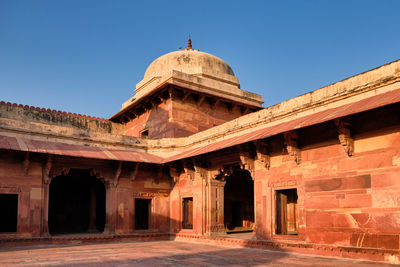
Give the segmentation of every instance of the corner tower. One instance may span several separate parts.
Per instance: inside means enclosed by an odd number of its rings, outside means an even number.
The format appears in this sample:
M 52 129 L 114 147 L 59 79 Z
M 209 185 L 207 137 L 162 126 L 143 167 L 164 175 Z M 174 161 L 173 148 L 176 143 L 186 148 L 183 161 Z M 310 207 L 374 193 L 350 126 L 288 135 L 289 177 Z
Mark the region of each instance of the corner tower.
M 121 110 L 109 120 L 125 124 L 125 135 L 156 139 L 163 138 L 184 137 L 199 132 L 254 111 L 261 109 L 263 102 L 261 96 L 241 89 L 238 80 L 230 66 L 222 60 L 210 54 L 193 49 L 190 38 L 186 49 L 173 52 L 163 55 L 152 62 L 145 72 L 143 80 L 136 85 L 135 95 L 123 104 Z

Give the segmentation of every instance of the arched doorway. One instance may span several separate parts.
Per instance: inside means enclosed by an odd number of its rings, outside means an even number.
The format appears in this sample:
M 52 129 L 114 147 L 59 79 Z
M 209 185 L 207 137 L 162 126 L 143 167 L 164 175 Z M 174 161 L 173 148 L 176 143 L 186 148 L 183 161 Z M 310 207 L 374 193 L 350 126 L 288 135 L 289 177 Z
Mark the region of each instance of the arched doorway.
M 232 174 L 226 178 L 226 183 L 224 189 L 224 220 L 225 228 L 228 233 L 251 231 L 254 224 L 254 183 L 249 171 L 237 167 L 233 169 Z
M 51 180 L 49 191 L 49 214 L 48 218 L 50 234 L 93 233 L 103 232 L 105 224 L 105 187 L 103 183 L 95 177 L 90 175 L 89 170 L 84 170 L 72 169 L 67 175 L 58 176 Z

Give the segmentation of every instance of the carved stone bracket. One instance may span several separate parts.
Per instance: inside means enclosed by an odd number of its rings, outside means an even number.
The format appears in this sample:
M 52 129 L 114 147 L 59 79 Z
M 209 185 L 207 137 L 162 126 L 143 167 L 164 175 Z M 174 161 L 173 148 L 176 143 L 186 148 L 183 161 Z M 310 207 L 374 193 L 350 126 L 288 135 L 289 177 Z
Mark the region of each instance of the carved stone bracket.
M 197 106 L 200 107 L 203 103 L 205 101 L 206 97 L 204 95 L 200 97 L 197 103 Z
M 123 162 L 119 161 L 113 177 L 113 183 L 112 183 L 114 187 L 117 187 L 119 183 L 120 176 L 122 171 L 122 163 Z
M 173 164 L 169 164 L 168 167 L 170 177 L 173 179 L 174 183 L 178 182 L 179 177 L 179 173 L 176 166 L 172 165 Z
M 42 174 L 42 179 L 44 184 L 49 184 L 51 179 L 50 172 L 52 168 L 53 158 L 53 156 L 52 155 L 48 155 L 48 156 L 44 164 L 43 163 Z
M 94 168 L 90 169 L 90 174 L 91 176 L 95 176 L 98 180 L 99 179 L 106 184 L 106 186 L 110 184 L 109 181 L 109 180 L 108 176 L 103 173 L 101 169 L 97 168 Z
M 26 151 L 24 157 L 23 165 L 22 168 L 22 172 L 24 176 L 25 174 L 25 177 L 28 173 L 30 162 L 30 152 Z
M 241 144 L 237 147 L 239 148 L 239 152 L 240 164 L 242 168 L 247 170 L 252 174 L 253 180 L 254 178 L 254 150 L 252 144 Z
M 192 161 L 195 172 L 196 175 L 201 179 L 206 179 L 207 175 L 207 168 L 209 164 L 206 158 L 202 156 L 198 156 L 200 157 L 194 157 Z
M 266 141 L 258 140 L 254 142 L 256 147 L 256 151 L 257 159 L 266 169 L 269 169 L 270 167 L 270 158 L 268 148 L 268 144 Z
M 137 163 L 136 163 L 131 172 L 129 176 L 129 180 L 133 182 L 134 181 L 136 180 L 140 164 L 139 162 Z
M 217 172 L 213 172 L 213 178 L 216 180 L 225 181 L 228 177 L 232 175 L 233 171 L 233 166 L 229 165 L 224 165 L 218 169 Z
M 299 148 L 298 143 L 299 137 L 297 133 L 297 132 L 292 131 L 290 132 L 285 132 L 284 135 L 285 144 L 288 154 L 295 160 L 296 164 L 300 164 L 301 162 L 301 151 Z
M 193 181 L 195 178 L 195 168 L 192 159 L 187 159 L 183 160 L 183 168 L 186 175 Z
M 68 167 L 55 167 L 53 164 L 53 168 L 52 166 L 51 171 L 49 175 L 51 179 L 52 178 L 62 175 L 64 175 L 64 176 L 68 174 L 70 170 L 70 168 Z
M 351 136 L 351 133 L 350 128 L 351 124 L 349 120 L 348 119 L 338 118 L 340 119 L 335 119 L 334 123 L 335 123 L 337 130 L 338 134 L 338 138 L 340 142 L 348 156 L 353 156 L 354 152 L 354 140 Z

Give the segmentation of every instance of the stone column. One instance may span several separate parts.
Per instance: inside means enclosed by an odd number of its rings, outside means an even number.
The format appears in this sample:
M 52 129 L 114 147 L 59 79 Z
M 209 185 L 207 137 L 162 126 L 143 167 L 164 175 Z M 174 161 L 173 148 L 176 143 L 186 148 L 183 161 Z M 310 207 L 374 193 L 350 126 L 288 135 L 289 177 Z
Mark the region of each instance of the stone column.
M 111 182 L 107 182 L 106 185 L 106 221 L 105 228 L 104 232 L 110 234 L 114 234 L 116 230 L 116 226 L 117 220 L 116 218 L 117 214 L 117 201 L 116 197 L 117 193 L 117 186 L 116 186 Z
M 50 236 L 49 231 L 48 221 L 49 205 L 49 180 L 42 182 L 42 202 L 41 227 L 40 236 L 44 237 L 48 237 Z
M 224 188 L 226 181 L 216 180 L 212 178 L 209 178 L 207 188 L 206 186 L 207 204 L 208 204 L 206 210 L 207 217 L 206 228 L 206 234 L 210 236 L 211 235 L 215 235 L 225 233 L 224 222 Z

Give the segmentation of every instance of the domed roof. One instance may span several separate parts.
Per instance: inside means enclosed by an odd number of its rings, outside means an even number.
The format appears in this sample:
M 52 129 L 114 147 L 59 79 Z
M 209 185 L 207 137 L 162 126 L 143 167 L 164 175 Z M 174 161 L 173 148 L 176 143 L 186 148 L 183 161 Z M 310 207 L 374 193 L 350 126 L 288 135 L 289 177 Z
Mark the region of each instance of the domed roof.
M 144 80 L 148 80 L 154 77 L 163 76 L 169 73 L 173 70 L 179 71 L 188 74 L 197 74 L 206 73 L 213 76 L 228 75 L 234 76 L 234 72 L 228 64 L 221 59 L 217 57 L 207 53 L 192 49 L 190 39 L 189 42 L 188 49 L 171 52 L 158 58 L 151 63 L 144 74 Z

